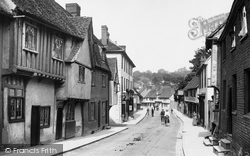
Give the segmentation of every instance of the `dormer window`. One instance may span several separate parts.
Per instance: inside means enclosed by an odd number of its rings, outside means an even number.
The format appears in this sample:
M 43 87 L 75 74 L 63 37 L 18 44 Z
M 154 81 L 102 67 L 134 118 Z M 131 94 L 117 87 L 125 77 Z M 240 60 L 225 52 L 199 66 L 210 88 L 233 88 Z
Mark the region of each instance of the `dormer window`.
M 105 61 L 105 54 L 102 47 L 100 46 L 98 46 L 100 54 L 102 61 Z
M 241 29 L 238 35 L 242 37 L 246 35 L 248 31 L 247 28 L 247 21 L 246 14 L 246 10 L 245 5 L 242 9 L 242 11 L 240 15 L 241 25 Z

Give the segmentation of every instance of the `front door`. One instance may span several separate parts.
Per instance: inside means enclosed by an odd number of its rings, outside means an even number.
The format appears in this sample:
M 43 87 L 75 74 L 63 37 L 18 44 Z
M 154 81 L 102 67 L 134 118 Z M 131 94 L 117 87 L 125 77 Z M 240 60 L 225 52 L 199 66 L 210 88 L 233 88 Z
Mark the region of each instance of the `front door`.
M 75 104 L 74 102 L 70 102 L 66 104 L 66 114 L 65 129 L 65 139 L 69 139 L 70 138 L 75 137 L 75 129 L 76 125 L 75 116 Z
M 63 113 L 63 108 L 58 108 L 57 110 L 57 114 L 56 129 L 56 139 L 61 139 L 62 137 L 62 127 Z
M 31 117 L 31 146 L 34 146 L 39 144 L 40 140 L 40 106 L 32 106 Z
M 101 102 L 98 102 L 98 128 L 102 127 L 101 126 Z

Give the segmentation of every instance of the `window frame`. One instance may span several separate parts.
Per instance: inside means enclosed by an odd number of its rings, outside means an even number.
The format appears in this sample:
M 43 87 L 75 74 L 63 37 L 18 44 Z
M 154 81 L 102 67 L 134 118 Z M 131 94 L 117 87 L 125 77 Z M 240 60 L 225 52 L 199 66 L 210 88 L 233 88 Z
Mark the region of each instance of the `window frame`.
M 51 113 L 50 115 L 51 111 L 51 106 L 40 106 L 40 129 L 47 128 L 51 127 L 50 126 L 50 119 Z M 45 124 L 45 120 L 46 120 L 44 116 L 45 116 L 45 109 L 48 109 L 47 122 L 46 126 Z M 41 125 L 41 120 L 42 114 L 41 116 L 41 111 L 43 111 L 43 121 Z
M 39 46 L 39 36 L 38 38 L 39 34 L 39 28 L 36 26 L 27 22 L 24 22 L 23 31 L 23 44 L 22 42 L 23 46 L 22 44 L 23 48 L 22 49 L 26 51 L 31 52 L 36 54 L 40 53 L 38 52 Z M 28 47 L 26 47 L 26 38 L 27 36 L 26 31 L 28 26 L 32 27 L 32 29 L 33 27 L 35 31 L 36 29 L 36 37 L 34 37 L 35 41 L 33 42 L 37 45 L 35 45 L 35 49 L 31 49 Z
M 67 107 L 66 110 L 66 121 L 75 121 L 75 103 L 71 102 L 72 103 L 67 103 L 66 106 Z
M 102 87 L 105 88 L 106 86 L 106 75 L 104 74 L 102 74 Z
M 85 72 L 86 70 L 84 66 L 79 65 L 79 73 L 78 82 L 81 83 L 85 83 L 85 74 L 86 76 Z
M 242 9 L 241 7 L 239 15 L 240 21 L 240 30 L 238 34 L 239 37 L 241 37 L 240 41 L 241 39 L 241 41 L 246 37 L 248 33 L 248 29 L 247 24 L 248 26 L 247 22 L 247 18 L 246 16 L 247 16 L 246 12 L 247 14 L 246 10 L 246 6 L 242 6 Z M 245 11 L 245 17 L 244 14 L 244 10 Z
M 244 114 L 250 115 L 250 94 L 249 96 L 250 92 L 250 68 L 246 69 L 244 71 L 244 99 L 245 97 L 244 102 L 245 102 L 244 105 L 245 109 L 244 110 Z
M 52 35 L 51 51 L 51 55 L 52 59 L 59 60 L 59 61 L 63 61 L 64 57 L 64 39 L 55 35 Z M 58 57 L 58 55 L 56 56 L 55 57 L 56 53 L 57 53 L 55 47 L 54 49 L 55 39 L 57 39 L 61 41 L 62 42 L 61 45 L 61 58 Z

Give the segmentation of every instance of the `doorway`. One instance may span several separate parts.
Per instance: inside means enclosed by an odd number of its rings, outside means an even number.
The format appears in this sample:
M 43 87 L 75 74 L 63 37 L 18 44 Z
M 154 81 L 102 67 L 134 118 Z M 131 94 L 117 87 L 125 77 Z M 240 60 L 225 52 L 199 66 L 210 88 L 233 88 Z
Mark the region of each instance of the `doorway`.
M 59 108 L 57 109 L 57 113 L 56 128 L 56 139 L 61 139 L 62 137 L 62 126 L 63 120 L 62 122 L 63 118 L 63 108 Z
M 34 146 L 39 144 L 40 142 L 40 106 L 32 106 L 31 117 L 31 146 Z

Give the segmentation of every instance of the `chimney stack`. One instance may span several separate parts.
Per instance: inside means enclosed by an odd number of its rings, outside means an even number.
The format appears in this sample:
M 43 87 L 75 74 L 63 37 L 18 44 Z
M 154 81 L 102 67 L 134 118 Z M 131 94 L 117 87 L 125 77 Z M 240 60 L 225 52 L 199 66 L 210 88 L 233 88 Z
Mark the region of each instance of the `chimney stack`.
M 67 3 L 66 5 L 66 9 L 69 13 L 75 17 L 76 16 L 80 16 L 81 7 L 76 3 Z
M 102 25 L 101 27 L 102 31 L 101 32 L 102 34 L 101 41 L 104 46 L 107 46 L 109 37 L 108 28 L 106 25 Z

